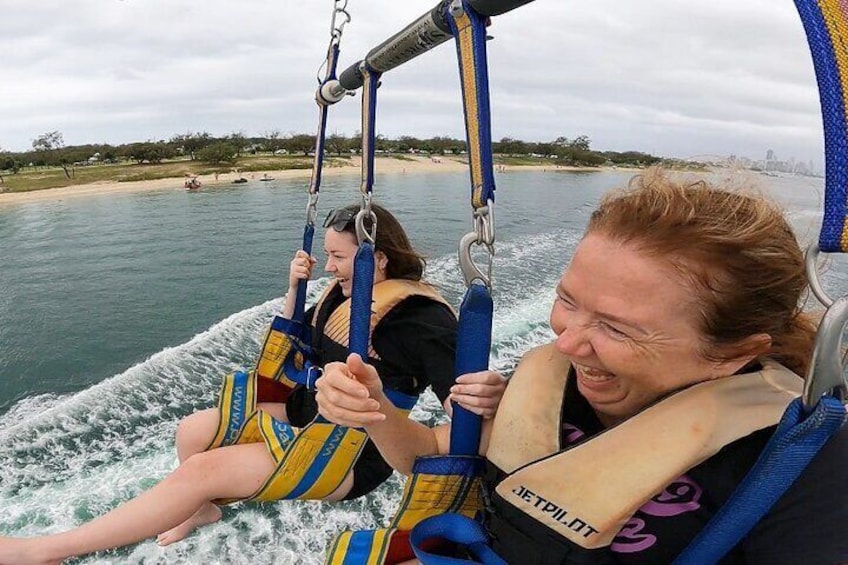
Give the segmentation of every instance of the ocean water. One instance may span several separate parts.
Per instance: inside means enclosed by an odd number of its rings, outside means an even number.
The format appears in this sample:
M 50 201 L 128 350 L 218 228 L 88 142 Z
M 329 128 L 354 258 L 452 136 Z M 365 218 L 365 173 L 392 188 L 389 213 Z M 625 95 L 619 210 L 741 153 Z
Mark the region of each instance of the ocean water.
M 214 405 L 221 375 L 253 362 L 265 327 L 281 304 L 290 257 L 299 244 L 306 201 L 305 180 L 276 180 L 186 193 L 176 182 L 173 190 L 71 199 L 0 207 L 0 535 L 26 536 L 61 531 L 86 522 L 150 487 L 176 466 L 173 438 L 178 420 L 194 411 Z M 523 350 L 552 338 L 547 321 L 554 285 L 601 193 L 625 183 L 631 173 L 551 171 L 498 173 L 496 215 L 497 236 L 494 281 L 495 316 L 491 367 L 509 372 Z M 166 549 L 151 541 L 75 560 L 79 563 L 322 563 L 325 546 L 338 530 L 382 526 L 394 512 L 402 484 L 397 475 L 370 496 L 343 503 L 291 502 L 239 505 L 225 511 L 225 519 Z M 453 304 L 458 304 L 464 289 L 456 260 L 456 243 L 470 225 L 470 190 L 466 173 L 377 175 L 375 198 L 396 213 L 420 251 L 429 256 L 426 278 L 437 285 Z M 802 240 L 811 241 L 819 231 L 822 179 L 755 177 L 758 182 L 785 205 Z M 319 206 L 322 212 L 358 200 L 358 178 L 326 178 Z M 848 292 L 848 266 L 836 258 L 822 281 L 832 295 Z M 417 420 L 441 420 L 436 398 L 428 391 L 412 414 Z M 309 286 L 312 300 L 329 281 L 321 276 Z M 320 237 L 314 252 L 320 257 Z

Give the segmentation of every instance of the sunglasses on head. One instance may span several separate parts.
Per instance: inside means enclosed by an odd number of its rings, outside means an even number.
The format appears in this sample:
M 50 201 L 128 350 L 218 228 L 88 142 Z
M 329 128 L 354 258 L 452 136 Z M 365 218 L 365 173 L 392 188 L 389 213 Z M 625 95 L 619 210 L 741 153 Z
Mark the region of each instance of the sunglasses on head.
M 336 232 L 343 232 L 354 223 L 358 210 L 352 210 L 344 208 L 330 210 L 323 224 L 324 229 L 332 227 Z

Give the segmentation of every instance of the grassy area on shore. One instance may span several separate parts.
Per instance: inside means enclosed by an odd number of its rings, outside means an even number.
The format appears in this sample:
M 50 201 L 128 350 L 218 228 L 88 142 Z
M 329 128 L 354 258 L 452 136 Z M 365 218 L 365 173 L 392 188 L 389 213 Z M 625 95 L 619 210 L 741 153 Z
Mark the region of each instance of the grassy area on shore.
M 0 184 L 0 192 L 11 193 L 23 193 L 47 189 L 71 187 L 101 183 L 122 183 L 168 179 L 178 179 L 181 187 L 183 177 L 190 175 L 209 177 L 217 173 L 221 175 L 234 175 L 236 170 L 242 173 L 262 171 L 309 170 L 313 167 L 313 157 L 306 156 L 263 154 L 241 156 L 235 163 L 214 165 L 186 158 L 153 163 L 139 164 L 127 161 L 111 164 L 103 163 L 72 167 L 72 178 L 67 178 L 63 169 L 57 166 L 43 167 L 24 167 L 15 174 L 4 170 Z M 519 167 L 544 167 L 559 168 L 559 162 L 546 157 L 496 155 L 493 162 L 496 166 Z M 359 155 L 327 155 L 324 160 L 324 166 L 328 168 L 359 167 Z M 430 156 L 421 154 L 411 155 L 401 153 L 381 154 L 381 158 L 412 164 L 431 163 Z M 447 155 L 431 161 L 440 169 L 445 166 L 438 163 L 456 162 L 467 166 L 467 155 Z
M 109 164 L 95 164 L 71 168 L 72 177 L 68 178 L 61 167 L 25 167 L 15 174 L 7 173 L 2 174 L 3 181 L 0 185 L 0 192 L 14 193 L 103 182 L 130 182 L 184 177 L 186 175 L 207 175 L 232 173 L 235 168 L 242 172 L 299 169 L 311 169 L 313 164 L 312 157 L 279 155 L 244 155 L 234 164 L 212 165 L 186 159 L 165 161 L 156 164 L 124 162 Z M 336 167 L 350 165 L 351 157 L 327 157 L 324 161 L 325 167 Z

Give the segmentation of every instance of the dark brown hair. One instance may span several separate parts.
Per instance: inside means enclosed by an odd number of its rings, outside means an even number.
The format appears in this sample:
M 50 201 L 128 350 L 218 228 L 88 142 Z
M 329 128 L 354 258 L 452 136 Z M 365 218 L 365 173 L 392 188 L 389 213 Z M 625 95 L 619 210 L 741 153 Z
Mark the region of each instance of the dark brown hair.
M 375 252 L 380 251 L 387 256 L 386 279 L 403 279 L 417 281 L 421 280 L 426 263 L 425 258 L 414 249 L 405 231 L 398 220 L 386 209 L 372 202 L 371 209 L 377 219 L 377 226 L 375 244 Z M 354 221 L 349 221 L 340 231 L 349 233 L 356 237 Z M 342 209 L 354 217 L 360 209 L 359 204 L 346 206 Z M 366 228 L 370 228 L 370 222 L 366 220 L 365 224 Z
M 649 169 L 644 173 L 633 178 L 626 189 L 607 195 L 591 217 L 586 233 L 600 233 L 619 241 L 632 244 L 649 255 L 667 261 L 695 291 L 701 331 L 706 343 L 702 353 L 709 358 L 732 357 L 740 353 L 737 346 L 747 337 L 764 332 L 772 338 L 771 349 L 765 354 L 801 375 L 807 372 L 815 336 L 815 323 L 801 310 L 808 286 L 803 255 L 797 240 L 782 211 L 765 197 L 716 187 L 704 180 L 685 182 L 674 179 L 660 169 Z

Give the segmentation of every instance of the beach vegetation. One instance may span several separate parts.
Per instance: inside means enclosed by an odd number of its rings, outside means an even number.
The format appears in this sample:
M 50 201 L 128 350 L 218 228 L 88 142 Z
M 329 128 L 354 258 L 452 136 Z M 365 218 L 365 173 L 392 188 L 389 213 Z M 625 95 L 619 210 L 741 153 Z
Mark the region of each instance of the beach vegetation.
M 340 157 L 344 153 L 349 151 L 350 145 L 348 138 L 342 134 L 335 132 L 326 137 L 326 148 Z
M 198 151 L 216 141 L 211 134 L 207 132 L 197 133 L 189 131 L 183 134 L 177 134 L 172 137 L 169 142 L 170 144 L 178 154 L 188 156 L 190 160 L 194 160 Z
M 310 169 L 317 136 L 306 133 L 284 133 L 272 128 L 257 137 L 249 137 L 240 131 L 217 137 L 205 131 L 177 133 L 168 140 L 151 140 L 118 145 L 98 144 L 66 146 L 62 132 L 57 130 L 44 133 L 33 140 L 31 151 L 0 153 L 0 173 L 4 174 L 4 191 L 15 192 L 98 182 L 144 181 L 170 178 L 181 179 L 186 175 L 228 174 L 234 167 L 244 173 L 291 169 Z M 638 151 L 613 152 L 593 150 L 588 135 L 579 135 L 572 138 L 561 136 L 549 141 L 526 141 L 506 136 L 493 143 L 495 165 L 516 166 L 525 165 L 595 167 L 605 166 L 644 167 L 662 160 L 658 157 Z M 403 160 L 446 157 L 465 162 L 466 149 L 465 140 L 447 136 L 424 138 L 408 135 L 392 138 L 381 134 L 376 136 L 375 148 L 380 154 Z M 352 136 L 335 131 L 325 139 L 325 167 L 351 166 L 351 158 L 361 153 L 361 134 L 357 131 Z
M 211 144 L 201 149 L 197 153 L 197 159 L 206 163 L 214 165 L 225 163 L 229 163 L 234 164 L 237 160 L 241 152 L 239 148 L 238 142 L 228 141 L 220 141 Z
M 283 140 L 283 148 L 287 149 L 290 153 L 301 153 L 305 156 L 308 156 L 310 152 L 314 150 L 317 136 L 308 134 L 295 134 Z
M 67 155 L 61 154 L 60 150 L 65 147 L 63 135 L 60 131 L 55 130 L 38 136 L 32 142 L 33 150 L 37 153 L 48 153 L 51 159 L 55 159 L 61 167 L 68 180 L 73 177 L 73 169 L 71 165 L 72 162 Z
M 154 142 L 149 140 L 148 142 L 134 143 L 124 146 L 121 152 L 124 157 L 139 164 L 157 164 L 161 163 L 165 160 L 174 157 L 175 154 L 174 147 L 163 141 Z

